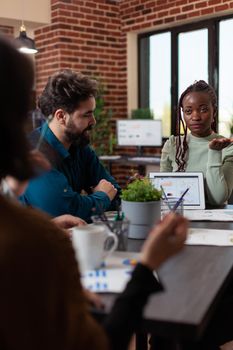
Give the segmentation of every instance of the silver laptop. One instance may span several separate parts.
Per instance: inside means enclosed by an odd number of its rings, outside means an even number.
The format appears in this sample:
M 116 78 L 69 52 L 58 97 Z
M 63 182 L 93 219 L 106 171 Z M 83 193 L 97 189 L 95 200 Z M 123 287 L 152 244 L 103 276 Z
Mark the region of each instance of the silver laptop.
M 199 172 L 149 172 L 149 178 L 155 187 L 155 188 L 159 189 L 162 184 L 167 197 L 180 197 L 185 190 L 189 187 L 189 190 L 184 198 L 184 209 L 205 209 L 205 203 L 204 184 L 203 173 Z

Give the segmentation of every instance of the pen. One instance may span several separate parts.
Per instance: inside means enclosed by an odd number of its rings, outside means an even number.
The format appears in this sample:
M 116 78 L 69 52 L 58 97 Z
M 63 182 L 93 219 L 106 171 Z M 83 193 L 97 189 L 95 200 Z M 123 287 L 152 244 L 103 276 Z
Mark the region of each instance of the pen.
M 164 186 L 160 185 L 161 190 L 165 199 L 165 201 L 170 211 L 172 211 L 172 209 L 167 197 L 163 187 Z
M 186 193 L 188 192 L 189 188 L 187 188 L 183 193 L 176 203 L 175 204 L 173 208 L 172 209 L 173 212 L 175 212 L 182 201 Z

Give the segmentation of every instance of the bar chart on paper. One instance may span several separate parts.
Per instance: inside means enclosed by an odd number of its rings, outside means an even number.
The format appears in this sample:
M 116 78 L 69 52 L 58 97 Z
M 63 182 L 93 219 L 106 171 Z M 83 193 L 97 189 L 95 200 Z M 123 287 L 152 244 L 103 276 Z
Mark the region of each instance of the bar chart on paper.
M 115 252 L 110 256 L 109 256 L 99 269 L 86 271 L 81 277 L 82 283 L 84 287 L 94 292 L 114 292 L 118 293 L 122 291 L 130 278 L 133 270 L 139 259 L 139 253 L 121 252 Z

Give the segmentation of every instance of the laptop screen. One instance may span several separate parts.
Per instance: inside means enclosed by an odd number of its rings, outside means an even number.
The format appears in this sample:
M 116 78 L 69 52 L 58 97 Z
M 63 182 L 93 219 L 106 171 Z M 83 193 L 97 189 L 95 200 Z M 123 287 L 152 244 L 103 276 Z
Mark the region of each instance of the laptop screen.
M 191 173 L 187 172 L 180 172 L 182 173 L 172 172 L 167 173 L 163 172 L 150 172 L 149 177 L 155 188 L 160 189 L 160 186 L 163 186 L 165 192 L 167 197 L 177 197 L 179 198 L 186 189 L 189 188 L 189 190 L 184 198 L 184 209 L 205 209 L 205 202 L 204 187 L 203 174 L 200 172 Z

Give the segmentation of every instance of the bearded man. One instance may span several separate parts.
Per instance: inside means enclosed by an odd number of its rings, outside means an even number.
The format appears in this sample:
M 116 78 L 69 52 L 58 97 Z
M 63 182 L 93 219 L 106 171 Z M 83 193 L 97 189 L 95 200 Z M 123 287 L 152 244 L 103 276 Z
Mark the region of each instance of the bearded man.
M 31 180 L 26 191 L 19 199 L 27 205 L 38 208 L 54 216 L 69 214 L 78 216 L 88 222 L 93 212 L 97 213 L 114 208 L 114 201 L 118 196 L 120 188 L 115 180 L 103 167 L 94 151 L 88 145 L 90 141 L 89 132 L 96 123 L 94 115 L 96 104 L 95 100 L 98 90 L 96 81 L 70 70 L 65 70 L 55 74 L 49 78 L 46 86 L 39 99 L 39 108 L 47 118 L 47 122 L 41 127 L 33 131 L 29 137 L 33 147 L 40 150 L 52 164 L 51 170 Z

